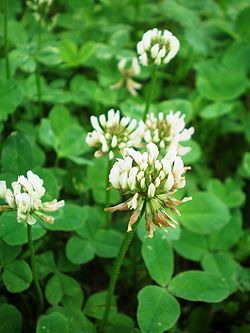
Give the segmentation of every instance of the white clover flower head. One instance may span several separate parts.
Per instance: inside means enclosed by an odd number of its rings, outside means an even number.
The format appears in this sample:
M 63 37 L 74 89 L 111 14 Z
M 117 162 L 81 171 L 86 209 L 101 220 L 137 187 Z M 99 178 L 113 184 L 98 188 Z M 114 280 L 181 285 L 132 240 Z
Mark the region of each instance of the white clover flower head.
M 54 0 L 27 0 L 26 3 L 27 7 L 28 7 L 32 10 L 35 20 L 44 24 L 45 19 L 45 15 L 48 13 L 53 1 Z
M 119 61 L 118 66 L 118 68 L 122 76 L 122 77 L 118 82 L 111 86 L 112 89 L 120 89 L 124 84 L 126 88 L 131 95 L 135 96 L 138 95 L 137 90 L 141 89 L 142 85 L 134 80 L 132 79 L 136 76 L 140 74 L 141 69 L 137 58 L 133 57 L 132 59 L 123 58 Z
M 37 216 L 44 221 L 52 224 L 55 219 L 51 216 L 46 215 L 40 211 L 54 211 L 64 206 L 64 200 L 58 202 L 55 200 L 48 202 L 43 203 L 41 199 L 44 195 L 46 191 L 43 185 L 43 181 L 40 177 L 29 170 L 26 177 L 22 175 L 18 177 L 17 181 L 12 182 L 11 186 L 12 190 L 7 188 L 5 181 L 0 181 L 0 194 L 2 199 L 4 199 L 8 206 L 6 208 L 4 205 L 5 210 L 17 210 L 17 221 L 20 222 L 25 221 L 32 226 L 36 221 L 35 216 Z
M 173 198 L 173 194 L 180 188 L 185 187 L 185 178 L 183 175 L 190 167 L 185 167 L 181 158 L 176 151 L 169 151 L 162 159 L 158 159 L 159 151 L 157 146 L 153 143 L 147 144 L 147 152 L 141 153 L 131 148 L 124 149 L 124 158 L 119 158 L 110 171 L 109 180 L 112 186 L 124 194 L 128 194 L 132 197 L 125 202 L 113 207 L 106 208 L 105 211 L 114 212 L 118 210 L 133 210 L 128 226 L 128 231 L 132 231 L 132 226 L 138 218 L 144 204 L 146 205 L 146 229 L 149 233 L 149 237 L 152 237 L 155 230 L 154 224 L 160 228 L 169 227 L 175 228 L 176 221 L 164 210 L 164 206 L 172 211 L 172 213 L 179 214 L 179 211 L 174 207 L 181 203 L 189 200 L 192 198 L 186 198 L 179 200 Z
M 156 117 L 153 113 L 148 114 L 145 121 L 146 122 L 140 121 L 139 125 L 140 131 L 143 135 L 142 139 L 146 143 L 152 142 L 158 145 L 161 150 L 165 152 L 166 149 L 171 150 L 177 150 L 177 155 L 183 156 L 188 153 L 192 149 L 189 147 L 185 147 L 181 146 L 181 142 L 189 141 L 194 132 L 194 127 L 185 128 L 185 115 L 183 115 L 179 112 L 174 113 L 173 111 L 169 111 L 171 112 L 165 116 L 162 112 L 158 113 Z
M 180 46 L 179 40 L 168 30 L 161 31 L 156 28 L 148 30 L 144 33 L 141 41 L 137 45 L 137 51 L 139 56 L 139 60 L 142 65 L 146 66 L 151 63 L 156 63 L 154 64 L 159 65 L 162 63 L 166 64 L 178 53 Z
M 95 157 L 100 157 L 105 154 L 109 154 L 109 158 L 113 159 L 116 153 L 120 151 L 121 152 L 128 147 L 140 147 L 141 143 L 141 133 L 139 128 L 137 128 L 137 121 L 128 117 L 121 117 L 119 110 L 115 111 L 112 109 L 108 111 L 107 117 L 103 114 L 98 117 L 91 116 L 90 120 L 94 130 L 88 133 L 86 139 L 86 143 L 91 147 L 97 148 L 97 151 L 95 153 Z

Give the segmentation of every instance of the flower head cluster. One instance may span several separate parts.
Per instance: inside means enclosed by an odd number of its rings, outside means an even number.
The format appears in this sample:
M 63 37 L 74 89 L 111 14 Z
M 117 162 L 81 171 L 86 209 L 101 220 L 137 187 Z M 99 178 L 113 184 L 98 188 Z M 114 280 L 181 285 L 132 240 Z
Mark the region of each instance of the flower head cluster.
M 135 76 L 139 75 L 141 70 L 137 58 L 136 59 L 135 57 L 131 60 L 124 58 L 120 60 L 118 64 L 118 68 L 122 76 L 122 78 L 116 83 L 111 87 L 114 89 L 118 89 L 123 85 L 125 85 L 129 93 L 134 96 L 137 95 L 137 90 L 141 88 L 143 86 L 142 85 L 134 80 L 133 79 Z
M 192 149 L 189 147 L 184 147 L 180 145 L 180 142 L 188 141 L 191 137 L 194 132 L 193 126 L 188 129 L 185 128 L 185 120 L 184 122 L 185 115 L 183 115 L 179 112 L 174 113 L 172 110 L 169 114 L 164 117 L 164 115 L 161 111 L 156 117 L 153 113 L 148 114 L 144 123 L 142 120 L 139 124 L 140 130 L 143 135 L 143 139 L 146 143 L 153 142 L 158 145 L 160 149 L 166 151 L 166 149 L 171 150 L 176 149 L 178 155 L 182 156 L 188 153 Z
M 142 40 L 137 44 L 137 51 L 139 55 L 139 59 L 142 64 L 146 66 L 152 62 L 159 66 L 162 62 L 165 64 L 169 62 L 176 55 L 179 50 L 180 46 L 179 40 L 168 30 L 161 31 L 156 28 L 149 30 L 143 34 Z
M 50 6 L 51 8 L 52 2 L 54 0 L 29 0 L 27 1 L 26 2 L 27 6 L 33 11 L 33 14 L 36 20 L 39 21 L 43 20 L 45 19 L 44 15 L 48 13 Z
M 35 215 L 41 219 L 45 222 L 50 223 L 54 223 L 54 217 L 45 214 L 42 212 L 50 212 L 55 211 L 64 206 L 64 200 L 58 202 L 55 200 L 48 202 L 43 203 L 41 199 L 44 195 L 46 191 L 43 185 L 43 180 L 39 176 L 30 171 L 27 172 L 27 177 L 23 176 L 24 175 L 18 177 L 17 181 L 11 182 L 12 190 L 7 188 L 5 181 L 0 181 L 0 198 L 5 200 L 7 204 L 6 210 L 17 210 L 17 222 L 25 221 L 31 225 L 36 222 Z
M 123 159 L 118 159 L 111 170 L 109 177 L 110 182 L 112 186 L 124 194 L 128 194 L 132 196 L 125 202 L 113 207 L 106 208 L 106 211 L 114 212 L 118 210 L 134 210 L 130 218 L 128 226 L 128 231 L 132 231 L 132 226 L 137 220 L 144 205 L 146 205 L 146 229 L 149 234 L 151 238 L 155 229 L 154 225 L 162 228 L 169 226 L 175 228 L 176 221 L 164 210 L 164 206 L 170 209 L 172 213 L 180 215 L 175 206 L 192 198 L 185 198 L 180 201 L 174 198 L 173 195 L 178 189 L 185 187 L 185 178 L 183 175 L 189 167 L 184 167 L 181 157 L 176 156 L 176 152 L 170 151 L 160 160 L 157 159 L 159 154 L 157 146 L 151 142 L 147 146 L 148 152 L 141 153 L 133 149 L 129 148 L 124 151 L 125 155 Z
M 108 111 L 107 117 L 103 114 L 98 118 L 92 115 L 90 119 L 94 130 L 88 133 L 86 138 L 86 142 L 89 146 L 94 147 L 98 149 L 95 153 L 95 157 L 100 157 L 105 154 L 109 154 L 109 159 L 113 159 L 116 151 L 123 151 L 124 148 L 131 147 L 139 147 L 141 143 L 141 136 L 140 129 L 136 129 L 137 125 L 137 122 L 134 118 L 132 121 L 130 117 L 120 117 L 120 110 L 115 111 L 112 109 Z

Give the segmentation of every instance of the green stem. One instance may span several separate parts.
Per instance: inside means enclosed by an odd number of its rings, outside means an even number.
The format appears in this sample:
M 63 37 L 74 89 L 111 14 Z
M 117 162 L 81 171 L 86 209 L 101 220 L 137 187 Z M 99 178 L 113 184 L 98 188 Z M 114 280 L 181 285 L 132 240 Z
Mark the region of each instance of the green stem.
M 27 225 L 28 243 L 29 247 L 30 257 L 30 261 L 33 278 L 34 284 L 37 292 L 38 302 L 38 314 L 42 313 L 44 304 L 43 295 L 38 279 L 36 274 L 35 259 L 35 254 L 32 236 L 32 226 L 28 224 Z
M 42 105 L 41 100 L 42 96 L 41 81 L 40 76 L 41 72 L 40 68 L 40 64 L 36 59 L 36 82 L 37 94 L 38 104 L 40 115 L 42 115 Z M 38 26 L 37 43 L 37 55 L 40 50 L 41 46 L 41 23 L 42 17 L 41 15 L 38 22 Z
M 110 203 L 110 192 L 107 188 L 109 187 L 109 175 L 111 167 L 111 159 L 110 161 L 108 154 L 107 156 L 107 163 L 106 184 L 106 189 L 105 187 L 106 192 L 105 205 L 106 208 L 109 207 Z M 112 217 L 111 214 L 106 214 L 106 227 L 108 227 L 110 226 L 111 218 Z
M 156 65 L 154 65 L 152 75 L 150 89 L 149 93 L 147 97 L 143 119 L 145 122 L 146 118 L 146 117 L 149 112 L 150 106 L 152 102 L 153 97 L 155 88 L 157 74 L 157 70 L 158 66 Z
M 138 218 L 136 223 L 134 224 L 131 232 L 127 232 L 124 238 L 122 243 L 118 254 L 115 260 L 110 280 L 108 292 L 107 293 L 105 309 L 103 319 L 100 326 L 100 331 L 103 333 L 108 319 L 112 300 L 116 286 L 120 271 L 122 265 L 127 251 L 131 242 L 136 231 L 137 226 L 139 223 L 144 214 L 145 210 L 145 204 L 141 212 L 140 216 Z
M 10 68 L 9 64 L 8 49 L 8 0 L 5 0 L 4 7 L 4 50 L 5 60 L 6 74 L 6 78 L 9 79 L 10 77 Z

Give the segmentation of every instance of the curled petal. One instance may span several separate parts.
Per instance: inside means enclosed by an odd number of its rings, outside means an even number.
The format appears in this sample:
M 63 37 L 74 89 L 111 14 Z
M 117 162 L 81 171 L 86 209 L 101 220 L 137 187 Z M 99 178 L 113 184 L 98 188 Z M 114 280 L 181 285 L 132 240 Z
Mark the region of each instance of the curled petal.
M 122 202 L 124 203 L 121 203 L 115 206 L 105 208 L 104 210 L 111 213 L 118 211 L 124 211 L 129 210 L 128 206 L 126 202 Z
M 127 232 L 128 232 L 132 231 L 132 227 L 135 222 L 136 224 L 136 222 L 138 219 L 140 212 L 136 210 L 135 210 L 131 215 L 128 225 L 128 227 Z
M 53 224 L 54 222 L 54 217 L 46 215 L 40 212 L 37 211 L 33 213 L 35 214 L 35 215 L 39 217 L 42 221 L 49 224 Z
M 149 216 L 147 216 L 146 221 L 146 230 L 148 233 L 148 238 L 152 238 L 153 236 L 153 234 L 155 230 L 153 222 L 151 217 Z
M 45 202 L 43 205 L 42 209 L 45 211 L 55 211 L 63 207 L 65 203 L 64 200 L 58 201 L 56 199 L 50 202 Z

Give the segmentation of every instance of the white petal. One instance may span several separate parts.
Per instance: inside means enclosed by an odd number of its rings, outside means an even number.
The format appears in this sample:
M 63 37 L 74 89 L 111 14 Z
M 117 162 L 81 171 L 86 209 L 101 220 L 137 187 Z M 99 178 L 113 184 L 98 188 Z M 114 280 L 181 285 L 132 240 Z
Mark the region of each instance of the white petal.
M 151 183 L 148 188 L 148 197 L 150 198 L 154 197 L 155 193 L 155 187 L 153 183 Z
M 124 69 L 126 65 L 127 61 L 125 58 L 123 58 L 119 61 L 118 66 L 118 68 L 121 73 Z
M 141 55 L 145 52 L 144 45 L 142 41 L 140 41 L 137 45 L 137 51 L 139 55 Z
M 116 188 L 119 188 L 120 186 L 120 169 L 117 163 L 115 163 L 110 172 L 109 176 L 109 180 L 112 185 Z
M 147 54 L 144 52 L 143 54 L 139 56 L 139 59 L 142 65 L 147 66 L 148 65 L 148 61 Z
M 97 117 L 93 116 L 91 116 L 90 119 L 91 123 L 93 127 L 96 131 L 101 133 L 103 132 L 98 122 L 98 121 Z
M 149 160 L 151 161 L 155 161 L 157 158 L 159 154 L 159 152 L 158 148 L 155 144 L 151 142 L 151 144 L 150 142 L 147 146 L 147 148 L 149 152 Z
M 99 119 L 100 123 L 102 126 L 103 128 L 106 124 L 106 118 L 104 114 L 103 114 L 101 115 L 100 115 Z
M 3 199 L 5 198 L 7 189 L 6 182 L 4 181 L 0 181 L 0 198 Z
M 151 57 L 154 59 L 157 57 L 160 47 L 158 43 L 154 45 L 151 49 Z

